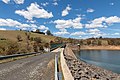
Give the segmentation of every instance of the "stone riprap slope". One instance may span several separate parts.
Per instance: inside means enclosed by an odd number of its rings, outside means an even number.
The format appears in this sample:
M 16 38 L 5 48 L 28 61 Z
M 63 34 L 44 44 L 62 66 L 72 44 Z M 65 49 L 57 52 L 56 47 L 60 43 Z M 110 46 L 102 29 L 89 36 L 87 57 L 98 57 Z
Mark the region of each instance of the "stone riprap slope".
M 110 71 L 108 71 L 99 67 L 97 67 L 93 65 L 91 65 L 79 60 L 67 55 L 64 55 L 66 60 L 66 62 L 74 78 L 74 80 L 120 80 L 120 75 L 112 72 Z

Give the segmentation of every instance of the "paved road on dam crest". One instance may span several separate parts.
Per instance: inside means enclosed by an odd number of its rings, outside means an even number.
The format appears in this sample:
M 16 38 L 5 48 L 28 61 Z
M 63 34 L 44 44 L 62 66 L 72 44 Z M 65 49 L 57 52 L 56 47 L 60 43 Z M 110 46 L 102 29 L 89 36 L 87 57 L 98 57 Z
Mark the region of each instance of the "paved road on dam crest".
M 55 53 L 51 52 L 53 53 L 45 54 L 43 54 L 32 57 L 27 58 L 19 60 L 18 60 L 11 62 L 0 64 L 0 80 L 54 80 L 54 57 Z

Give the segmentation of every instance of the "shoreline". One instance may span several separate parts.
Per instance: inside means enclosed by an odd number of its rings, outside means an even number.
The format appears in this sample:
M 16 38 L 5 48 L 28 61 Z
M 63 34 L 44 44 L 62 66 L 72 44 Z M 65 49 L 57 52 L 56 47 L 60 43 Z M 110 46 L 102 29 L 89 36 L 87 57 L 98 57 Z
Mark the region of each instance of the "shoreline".
M 65 57 L 67 65 L 68 65 L 70 72 L 71 72 L 73 77 L 74 77 L 74 80 L 81 80 L 79 79 L 83 80 L 81 79 L 90 80 L 108 80 L 106 79 L 111 80 L 120 80 L 120 74 L 112 72 L 112 71 L 104 69 L 100 67 L 90 64 L 87 63 L 77 58 L 77 60 L 74 56 L 73 57 L 74 53 L 68 50 L 69 51 L 65 51 L 64 57 Z M 70 47 L 69 49 L 71 49 Z
M 81 46 L 80 50 L 120 50 L 120 46 L 114 46 L 108 45 L 110 46 Z

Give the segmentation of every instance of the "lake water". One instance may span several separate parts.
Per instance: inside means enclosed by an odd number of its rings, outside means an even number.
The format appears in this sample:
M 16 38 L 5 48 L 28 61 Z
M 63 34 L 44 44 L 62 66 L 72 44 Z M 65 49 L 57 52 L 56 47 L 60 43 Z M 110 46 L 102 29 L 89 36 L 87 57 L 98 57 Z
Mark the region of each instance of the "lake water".
M 115 51 L 117 50 L 114 51 L 108 50 L 81 50 L 79 54 L 78 55 L 80 59 L 90 64 L 96 65 L 105 69 L 107 69 L 120 74 L 120 51 L 119 50 Z

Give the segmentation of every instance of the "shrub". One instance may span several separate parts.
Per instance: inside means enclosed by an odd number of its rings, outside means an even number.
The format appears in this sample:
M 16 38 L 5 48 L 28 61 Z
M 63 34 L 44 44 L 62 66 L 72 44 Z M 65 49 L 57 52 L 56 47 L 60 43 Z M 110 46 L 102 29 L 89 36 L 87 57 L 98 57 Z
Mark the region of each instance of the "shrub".
M 0 40 L 8 40 L 5 38 L 0 38 Z
M 99 46 L 102 45 L 101 40 L 98 40 L 98 44 Z
M 10 54 L 14 54 L 18 52 L 19 52 L 19 45 L 16 43 L 10 43 L 8 46 L 7 52 L 8 56 Z
M 21 53 L 27 53 L 27 50 L 24 48 L 25 49 L 21 49 L 20 52 Z
M 51 30 L 47 30 L 46 34 L 52 36 L 54 35 L 49 31 Z
M 41 44 L 38 45 L 40 51 L 41 51 L 45 50 L 43 49 L 43 45 Z
M 17 35 L 17 38 L 18 42 L 23 41 L 21 36 L 19 35 Z
M 30 31 L 29 33 L 25 32 L 26 38 L 28 40 L 30 40 Z
M 33 48 L 34 52 L 38 52 L 38 46 L 35 42 L 33 45 Z
M 45 43 L 44 46 L 44 47 L 49 48 L 50 47 L 49 43 Z
M 30 41 L 34 41 L 34 38 L 32 37 L 31 36 Z
M 40 37 L 36 37 L 35 39 L 34 37 L 34 41 L 37 43 L 41 43 L 41 41 L 42 41 Z

